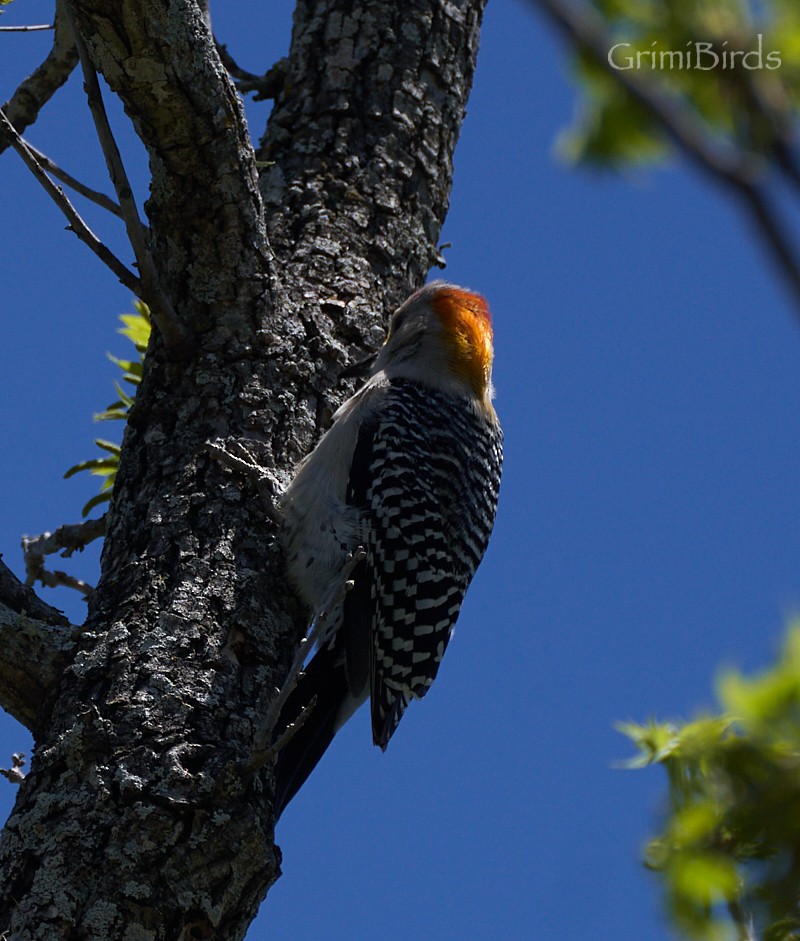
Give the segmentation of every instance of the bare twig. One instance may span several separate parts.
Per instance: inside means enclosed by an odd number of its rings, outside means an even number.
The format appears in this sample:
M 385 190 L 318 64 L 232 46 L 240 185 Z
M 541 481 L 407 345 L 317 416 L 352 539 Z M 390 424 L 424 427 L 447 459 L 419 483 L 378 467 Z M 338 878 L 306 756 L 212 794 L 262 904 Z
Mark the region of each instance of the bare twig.
M 754 929 L 752 917 L 747 914 L 742 907 L 738 899 L 733 899 L 728 904 L 729 913 L 737 929 L 737 941 L 757 941 Z
M 250 82 L 258 82 L 259 76 L 240 67 L 229 52 L 226 44 L 221 43 L 215 36 L 214 39 L 217 51 L 225 68 L 234 79 Z
M 111 180 L 118 198 L 127 232 L 140 274 L 142 291 L 140 295 L 150 307 L 153 320 L 162 335 L 167 346 L 175 347 L 183 343 L 188 337 L 188 333 L 161 287 L 152 256 L 147 245 L 146 230 L 140 219 L 133 194 L 105 109 L 97 75 L 68 4 L 66 8 L 73 27 L 74 36 L 83 73 L 87 98 Z
M 793 147 L 791 115 L 791 104 L 785 100 L 775 105 L 763 92 L 751 72 L 736 73 L 730 72 L 727 79 L 737 88 L 741 88 L 746 98 L 747 108 L 751 116 L 751 124 L 759 121 L 759 126 L 764 128 L 769 136 L 769 145 L 773 152 L 776 165 L 796 190 L 800 193 L 800 163 Z
M 98 239 L 75 209 L 60 187 L 54 184 L 36 158 L 11 124 L 5 114 L 0 109 L 0 129 L 34 175 L 68 220 L 69 224 L 68 228 L 96 254 L 129 290 L 137 296 L 142 297 L 142 286 L 138 278 Z
M 119 205 L 106 195 L 91 189 L 83 184 L 61 168 L 35 147 L 28 141 L 23 142 L 41 165 L 55 177 L 89 200 L 121 218 L 122 213 Z
M 792 148 L 789 143 L 785 135 L 777 137 L 773 143 L 775 154 L 777 164 L 787 178 L 798 192 L 800 192 L 800 161 L 797 154 Z
M 790 232 L 767 193 L 754 187 L 742 187 L 738 194 L 742 200 L 765 244 L 770 250 L 773 257 L 777 259 L 800 304 L 800 263 L 792 245 L 792 237 Z
M 18 133 L 22 134 L 28 126 L 34 123 L 41 109 L 68 78 L 78 61 L 77 52 L 73 41 L 71 28 L 64 15 L 63 0 L 59 0 L 56 4 L 53 45 L 43 63 L 23 80 L 9 100 L 1 108 Z M 11 143 L 4 135 L 0 135 L 0 153 Z
M 233 79 L 238 90 L 243 94 L 255 92 L 254 101 L 273 100 L 285 84 L 286 73 L 288 62 L 285 58 L 278 61 L 264 75 L 258 75 L 240 67 L 229 52 L 226 45 L 219 42 L 215 37 L 214 39 L 217 51 L 224 66 Z
M 36 25 L 29 25 L 7 26 L 0 27 L 0 32 L 27 32 L 38 31 L 55 30 L 55 24 L 38 24 Z
M 614 69 L 608 59 L 609 50 L 613 44 L 601 16 L 586 4 L 567 4 L 557 0 L 531 0 L 542 9 L 575 46 L 586 53 L 612 76 L 651 116 L 675 146 L 681 150 L 700 171 L 735 194 L 753 220 L 791 289 L 796 303 L 800 308 L 800 259 L 787 228 L 759 182 L 764 175 L 765 161 L 757 154 L 737 152 L 732 146 L 722 145 L 707 134 L 703 124 L 691 110 L 661 93 L 651 80 L 641 78 L 627 70 Z
M 25 773 L 21 770 L 26 763 L 25 753 L 14 753 L 12 756 L 12 767 L 8 769 L 4 769 L 0 768 L 0 775 L 6 778 L 9 782 L 19 784 L 25 779 Z
M 76 550 L 81 551 L 90 543 L 106 534 L 106 516 L 103 517 L 86 521 L 82 523 L 62 525 L 53 533 L 47 532 L 35 537 L 23 537 L 22 544 L 26 573 L 26 585 L 31 586 L 37 581 L 48 587 L 64 586 L 76 589 L 87 597 L 91 596 L 94 590 L 90 585 L 61 571 L 48 571 L 45 567 L 45 556 L 59 552 L 62 557 L 70 557 Z
M 76 577 L 72 576 L 61 570 L 55 570 L 51 571 L 43 569 L 38 573 L 37 577 L 43 586 L 52 588 L 59 587 L 66 587 L 74 589 L 80 592 L 87 601 L 93 595 L 95 590 L 93 586 Z
M 76 551 L 81 551 L 93 541 L 104 536 L 106 532 L 106 515 L 75 524 L 66 524 L 58 527 L 53 534 L 47 533 L 26 540 L 28 547 L 35 547 L 31 551 L 37 551 L 44 555 L 59 552 L 65 558 L 69 557 Z

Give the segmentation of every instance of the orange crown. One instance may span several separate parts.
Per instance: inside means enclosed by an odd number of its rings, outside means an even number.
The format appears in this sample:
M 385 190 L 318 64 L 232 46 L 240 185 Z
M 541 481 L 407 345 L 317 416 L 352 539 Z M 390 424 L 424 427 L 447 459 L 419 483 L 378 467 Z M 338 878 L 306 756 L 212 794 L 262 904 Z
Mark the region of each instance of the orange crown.
M 469 384 L 477 396 L 482 397 L 486 394 L 490 382 L 493 353 L 492 341 L 493 337 L 492 321 L 487 302 L 481 295 L 472 292 L 451 287 L 445 287 L 436 291 L 430 302 L 432 309 L 437 313 L 444 327 L 444 334 L 452 343 L 454 371 Z

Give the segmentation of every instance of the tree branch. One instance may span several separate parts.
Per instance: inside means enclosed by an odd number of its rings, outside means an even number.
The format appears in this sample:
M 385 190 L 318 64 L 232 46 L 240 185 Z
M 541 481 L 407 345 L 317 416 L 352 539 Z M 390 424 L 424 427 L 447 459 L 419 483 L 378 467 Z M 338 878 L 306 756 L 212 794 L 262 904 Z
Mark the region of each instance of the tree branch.
M 0 32 L 23 32 L 46 31 L 55 29 L 54 24 L 37 24 L 34 25 L 4 26 L 0 28 Z
M 254 156 L 240 99 L 220 65 L 203 12 L 190 0 L 176 0 L 176 8 L 123 2 L 112 8 L 101 0 L 70 0 L 77 30 L 91 58 L 91 71 L 98 69 L 113 92 L 119 94 L 148 152 L 153 173 L 148 208 L 150 219 L 149 260 L 137 257 L 142 278 L 157 280 L 159 291 L 180 314 L 180 321 L 193 336 L 198 323 L 204 329 L 218 317 L 225 317 L 235 301 L 230 278 L 223 273 L 233 265 L 239 285 L 247 284 L 256 297 L 264 297 L 265 282 L 274 284 L 275 271 L 267 245 Z M 154 95 L 152 83 L 137 80 L 128 70 L 133 62 L 159 76 L 159 93 Z M 205 279 L 196 296 L 204 299 L 198 308 L 193 293 L 195 276 Z M 166 338 L 181 329 L 169 319 L 163 326 Z M 120 59 L 118 42 L 132 50 L 130 55 Z M 189 40 L 192 53 L 182 54 Z M 240 240 L 242 226 L 249 230 Z M 208 256 L 208 244 L 216 245 Z M 214 239 L 205 237 L 213 229 Z M 131 232 L 132 245 L 137 233 Z
M 120 206 L 109 197 L 84 185 L 56 164 L 28 141 L 23 139 L 25 145 L 43 168 L 84 197 L 110 212 L 118 217 L 122 217 Z
M 95 253 L 129 290 L 137 296 L 142 296 L 142 286 L 136 277 L 94 234 L 75 209 L 60 187 L 56 186 L 50 179 L 44 169 L 8 120 L 5 114 L 0 109 L 0 129 L 34 175 L 68 220 L 70 230 Z
M 800 260 L 794 248 L 792 234 L 767 192 L 761 188 L 753 186 L 741 186 L 737 193 L 749 214 L 763 243 L 782 271 L 795 296 L 796 302 L 800 308 Z
M 53 46 L 42 64 L 20 84 L 10 99 L 3 105 L 1 109 L 19 134 L 24 133 L 25 129 L 34 123 L 41 109 L 68 78 L 78 61 L 77 51 L 72 38 L 72 31 L 64 15 L 63 0 L 57 0 L 55 17 Z M 0 136 L 0 154 L 8 145 L 11 140 L 4 136 Z
M 74 37 L 84 77 L 84 84 L 88 101 L 113 186 L 116 191 L 129 240 L 135 256 L 141 279 L 142 291 L 140 295 L 149 305 L 153 321 L 163 337 L 167 346 L 172 348 L 182 345 L 188 337 L 188 332 L 178 317 L 171 303 L 163 291 L 146 240 L 147 231 L 140 219 L 133 194 L 122 159 L 108 120 L 97 75 L 75 21 L 67 0 L 66 9 L 74 31 Z
M 45 603 L 17 579 L 0 559 L 0 648 L 3 652 L 0 662 L 0 705 L 36 735 L 41 731 L 63 672 L 72 660 L 76 647 L 75 635 L 77 630 L 60 612 Z
M 255 91 L 254 100 L 258 101 L 275 99 L 279 93 L 285 81 L 288 60 L 284 58 L 275 63 L 264 75 L 258 75 L 250 72 L 240 67 L 229 52 L 226 45 L 221 43 L 215 38 L 217 51 L 224 66 L 235 82 L 237 88 L 243 95 Z
M 758 155 L 750 154 L 741 155 L 731 146 L 709 139 L 702 123 L 692 111 L 684 107 L 674 99 L 663 95 L 651 80 L 641 78 L 634 72 L 612 68 L 607 55 L 614 42 L 606 31 L 604 19 L 588 4 L 564 3 L 559 0 L 530 0 L 533 4 L 543 10 L 558 29 L 579 49 L 587 54 L 600 66 L 646 110 L 676 147 L 689 157 L 702 172 L 711 174 L 717 181 L 749 183 L 759 176 L 763 167 L 763 160 Z
M 38 597 L 32 589 L 21 582 L 17 578 L 5 564 L 0 555 L 0 603 L 12 611 L 17 613 L 24 614 L 49 625 L 66 626 L 70 624 L 67 618 L 57 609 L 48 604 Z
M 65 586 L 76 589 L 88 598 L 93 594 L 94 589 L 86 583 L 61 571 L 48 571 L 45 567 L 45 556 L 58 552 L 64 557 L 70 557 L 76 550 L 81 551 L 94 540 L 105 535 L 106 529 L 106 515 L 100 518 L 87 520 L 78 524 L 66 524 L 59 527 L 52 533 L 47 532 L 35 537 L 23 537 L 22 544 L 26 573 L 26 586 L 33 586 L 37 580 L 47 587 Z
M 792 293 L 800 316 L 800 258 L 787 228 L 760 182 L 767 162 L 757 154 L 737 152 L 732 146 L 725 146 L 710 138 L 701 122 L 692 111 L 662 94 L 651 80 L 639 78 L 635 73 L 613 68 L 608 60 L 609 50 L 613 44 L 601 16 L 587 5 L 566 4 L 558 0 L 532 0 L 568 38 L 578 48 L 587 54 L 599 65 L 644 108 L 675 146 L 704 174 L 734 194 L 741 202 L 755 224 L 765 246 L 783 274 Z

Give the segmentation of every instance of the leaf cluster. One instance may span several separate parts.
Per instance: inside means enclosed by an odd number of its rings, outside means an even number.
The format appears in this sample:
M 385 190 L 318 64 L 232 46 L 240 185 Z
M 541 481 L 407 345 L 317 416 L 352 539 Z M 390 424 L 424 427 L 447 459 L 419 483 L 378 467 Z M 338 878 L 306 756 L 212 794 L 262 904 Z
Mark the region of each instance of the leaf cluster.
M 134 345 L 137 355 L 137 359 L 119 359 L 108 352 L 107 357 L 120 368 L 122 381 L 134 387 L 132 393 L 128 394 L 117 380 L 114 383 L 118 398 L 103 411 L 94 415 L 94 421 L 127 420 L 130 409 L 134 401 L 135 391 L 141 380 L 145 355 L 151 331 L 150 310 L 144 302 L 135 299 L 133 305 L 136 313 L 119 315 L 123 325 L 117 332 L 129 338 Z M 63 477 L 68 478 L 79 472 L 86 471 L 103 479 L 100 492 L 89 500 L 83 508 L 82 514 L 85 518 L 95 507 L 110 500 L 119 464 L 120 444 L 98 438 L 93 443 L 104 452 L 103 456 L 82 461 L 67 470 Z
M 695 122 L 699 133 L 718 144 L 782 162 L 800 100 L 800 5 L 794 0 L 765 0 L 757 3 L 746 0 L 595 0 L 594 9 L 599 13 L 614 43 L 628 43 L 613 59 L 623 67 L 631 56 L 636 64 L 621 74 L 650 84 Z M 576 74 L 584 97 L 574 125 L 560 137 L 560 150 L 569 160 L 602 166 L 643 163 L 667 154 L 667 141 L 656 121 L 605 66 L 586 53 L 577 54 Z M 704 56 L 701 68 L 690 66 L 688 55 L 695 55 L 697 42 L 711 44 L 720 61 L 713 68 L 711 55 Z M 758 50 L 762 49 L 761 68 L 744 66 L 741 53 Z M 765 60 L 770 51 L 778 53 L 779 67 L 766 67 Z M 754 67 L 758 59 L 752 55 L 747 62 Z M 663 59 L 661 53 L 676 53 Z
M 669 798 L 661 832 L 648 844 L 645 863 L 659 875 L 671 919 L 682 934 L 698 941 L 762 938 L 766 941 L 800 941 L 800 657 L 800 622 L 791 625 L 779 663 L 759 676 L 747 678 L 735 671 L 727 671 L 717 683 L 721 712 L 685 724 L 652 722 L 642 725 L 630 723 L 619 727 L 637 746 L 639 754 L 626 765 L 637 768 L 658 762 L 668 774 Z

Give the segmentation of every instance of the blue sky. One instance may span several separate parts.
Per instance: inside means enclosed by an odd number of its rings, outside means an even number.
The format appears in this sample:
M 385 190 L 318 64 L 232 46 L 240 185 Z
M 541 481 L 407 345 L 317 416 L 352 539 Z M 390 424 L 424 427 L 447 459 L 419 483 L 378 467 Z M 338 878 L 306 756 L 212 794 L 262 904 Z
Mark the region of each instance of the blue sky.
M 664 793 L 661 771 L 628 772 L 612 766 L 631 751 L 614 722 L 693 715 L 713 705 L 713 679 L 722 664 L 757 670 L 775 655 L 786 619 L 799 607 L 800 440 L 798 436 L 800 332 L 786 293 L 735 207 L 679 164 L 621 177 L 571 170 L 553 156 L 553 140 L 574 112 L 575 97 L 562 47 L 527 3 L 495 0 L 488 5 L 475 85 L 457 154 L 451 209 L 441 241 L 450 242 L 446 277 L 485 293 L 495 316 L 497 407 L 506 432 L 506 465 L 498 520 L 490 549 L 470 591 L 437 684 L 423 703 L 413 704 L 385 756 L 372 747 L 365 715 L 352 720 L 278 825 L 285 872 L 266 902 L 249 938 L 337 939 L 430 937 L 442 941 L 565 939 L 664 941 L 669 938 L 653 883 L 638 859 Z M 92 425 L 91 415 L 112 401 L 114 369 L 103 353 L 129 350 L 115 331 L 131 297 L 73 236 L 13 152 L 2 156 L 0 216 L 5 234 L 0 261 L 4 308 L 0 374 L 4 449 L 0 470 L 0 552 L 20 574 L 19 537 L 75 520 L 97 484 L 91 478 L 62 481 L 63 470 L 93 453 L 92 439 L 119 429 Z M 81 177 L 106 188 L 103 163 L 83 110 L 80 82 L 74 77 L 28 134 L 34 144 Z M 215 14 L 216 31 L 244 66 L 258 72 L 286 52 L 292 4 L 243 2 Z M 46 35 L 0 35 L 0 98 L 44 56 Z M 0 766 L 31 743 L 24 729 L 0 716 Z M 47 21 L 49 3 L 16 0 L 2 23 Z M 126 259 L 130 256 L 116 221 L 84 206 L 87 218 Z M 118 122 L 138 192 L 147 188 L 143 156 Z M 71 592 L 42 592 L 79 621 L 82 603 Z M 97 555 L 89 550 L 71 569 L 95 579 Z M 255 104 L 248 112 L 254 136 L 261 134 L 267 106 Z M 0 814 L 9 811 L 15 790 L 0 779 Z

